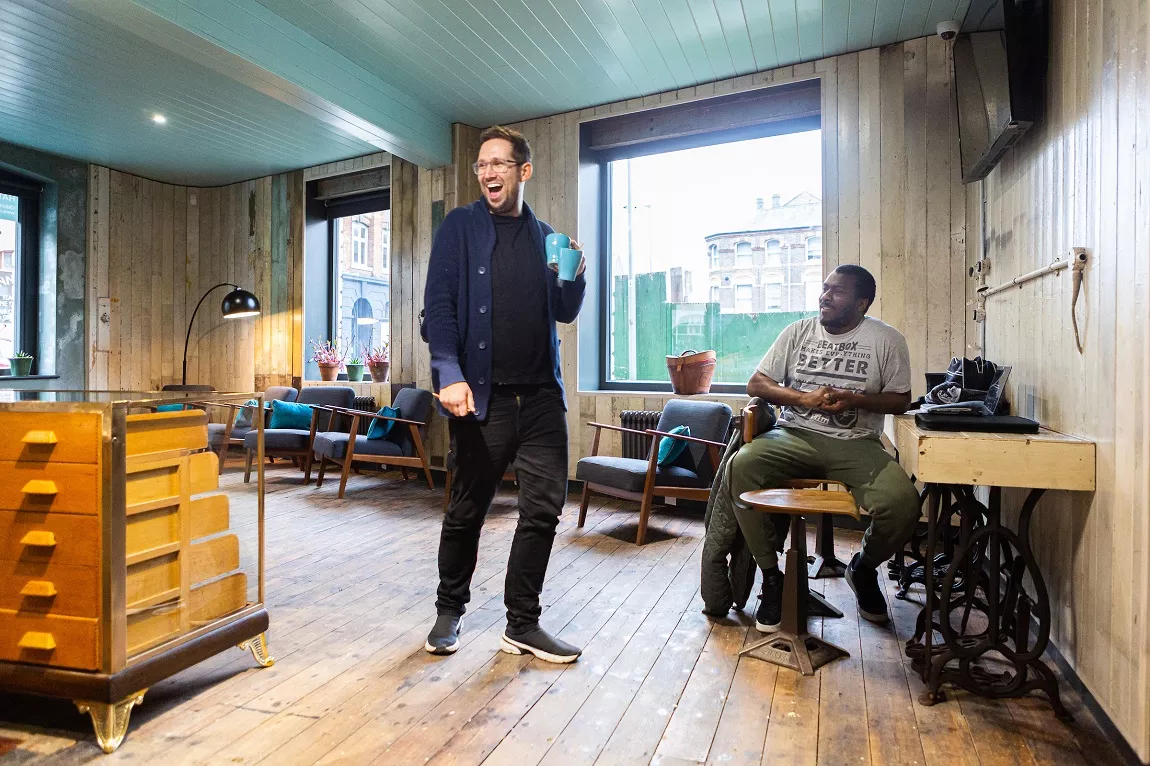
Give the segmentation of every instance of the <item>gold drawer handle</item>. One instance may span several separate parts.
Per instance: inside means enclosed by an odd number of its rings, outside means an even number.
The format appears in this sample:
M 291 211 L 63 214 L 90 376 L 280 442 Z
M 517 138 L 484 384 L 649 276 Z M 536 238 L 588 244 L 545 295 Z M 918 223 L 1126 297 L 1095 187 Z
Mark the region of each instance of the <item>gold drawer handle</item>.
M 57 542 L 53 532 L 42 530 L 34 530 L 26 533 L 21 540 L 22 545 L 36 547 L 52 547 L 56 546 Z
M 24 596 L 46 598 L 50 598 L 57 595 L 57 591 L 54 585 L 51 581 L 28 581 L 19 593 Z
M 22 440 L 23 444 L 38 445 L 55 445 L 58 441 L 55 431 L 50 430 L 34 430 L 26 433 Z
M 57 485 L 53 480 L 30 480 L 22 487 L 22 493 L 30 495 L 55 496 L 58 492 Z
M 18 644 L 19 648 L 26 649 L 44 651 L 52 651 L 57 647 L 52 633 L 29 631 L 23 635 Z

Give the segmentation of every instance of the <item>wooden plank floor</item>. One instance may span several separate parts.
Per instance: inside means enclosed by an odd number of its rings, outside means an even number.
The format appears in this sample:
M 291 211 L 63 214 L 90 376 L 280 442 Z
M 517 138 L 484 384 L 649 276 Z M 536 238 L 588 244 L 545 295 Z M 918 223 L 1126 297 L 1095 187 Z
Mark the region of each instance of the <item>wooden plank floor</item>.
M 817 582 L 847 614 L 842 620 L 812 620 L 811 631 L 848 649 L 852 655 L 807 678 L 737 654 L 741 646 L 760 637 L 747 614 L 712 623 L 699 612 L 698 565 L 703 529 L 698 513 L 666 512 L 654 517 L 650 544 L 633 546 L 637 514 L 612 501 L 591 507 L 585 529 L 575 528 L 576 506 L 570 503 L 560 525 L 543 596 L 545 626 L 586 649 L 581 661 L 564 667 L 498 652 L 505 564 L 517 516 L 513 493 L 501 493 L 485 528 L 461 649 L 450 658 L 431 657 L 421 648 L 433 617 L 441 496 L 412 482 L 352 476 L 346 500 L 336 500 L 336 485 L 300 487 L 296 472 L 280 469 L 268 471 L 267 578 L 274 668 L 260 669 L 241 651 L 221 654 L 149 690 L 118 753 L 103 758 L 85 720 L 67 702 L 0 696 L 0 742 L 18 742 L 13 749 L 0 749 L 0 763 L 129 763 L 300 764 L 626 764 L 1098 764 L 1118 761 L 1075 694 L 1063 689 L 1077 723 L 1060 724 L 1040 698 L 993 702 L 952 691 L 949 703 L 925 708 L 916 702 L 922 687 L 900 650 L 914 623 L 918 604 L 893 600 L 893 583 L 887 583 L 895 621 L 885 628 L 857 620 L 852 595 L 842 579 Z M 235 503 L 253 503 L 252 489 L 230 468 L 223 479 Z M 840 558 L 859 542 L 857 534 L 839 532 Z

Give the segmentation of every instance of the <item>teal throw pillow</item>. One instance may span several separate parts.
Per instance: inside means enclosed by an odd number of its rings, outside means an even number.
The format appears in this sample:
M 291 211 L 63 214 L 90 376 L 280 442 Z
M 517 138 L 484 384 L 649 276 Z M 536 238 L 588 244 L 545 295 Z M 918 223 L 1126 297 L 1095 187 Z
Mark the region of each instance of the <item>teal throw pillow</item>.
M 687 446 L 687 442 L 681 440 L 664 437 L 660 440 L 658 452 L 658 466 L 665 467 L 671 465 L 680 456 Z M 691 435 L 689 426 L 681 425 L 671 429 L 668 433 L 689 436 Z
M 367 434 L 367 439 L 384 439 L 390 432 L 395 423 L 389 420 L 372 419 L 372 423 Z M 401 417 L 399 410 L 390 406 L 386 406 L 379 410 L 377 414 L 383 416 L 397 418 Z
M 249 399 L 245 404 L 237 413 L 234 423 L 234 426 L 238 428 L 251 428 L 254 411 L 254 407 L 258 406 L 258 399 Z
M 183 404 L 163 404 L 157 406 L 156 409 L 157 412 L 166 412 L 181 411 L 185 408 Z
M 268 427 L 272 429 L 284 429 L 311 430 L 312 408 L 306 404 L 292 403 L 274 400 L 272 402 L 270 421 Z

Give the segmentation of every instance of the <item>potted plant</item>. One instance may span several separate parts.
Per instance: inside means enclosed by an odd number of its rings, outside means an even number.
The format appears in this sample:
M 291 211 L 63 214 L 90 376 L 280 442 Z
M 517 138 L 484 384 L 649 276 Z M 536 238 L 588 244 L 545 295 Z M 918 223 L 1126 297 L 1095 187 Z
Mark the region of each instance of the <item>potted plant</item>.
M 313 341 L 311 345 L 313 350 L 312 360 L 319 366 L 322 381 L 334 381 L 338 378 L 339 369 L 343 365 L 344 353 L 339 349 L 338 344 L 328 340 L 320 344 Z
M 33 356 L 23 351 L 18 351 L 10 360 L 13 376 L 27 376 L 31 374 L 31 369 Z
M 381 347 L 365 349 L 364 354 L 364 361 L 368 366 L 371 376 L 373 382 L 381 383 L 385 381 L 388 373 L 389 363 L 389 344 L 385 341 Z
M 364 364 L 358 356 L 354 356 L 346 362 L 345 366 L 347 373 L 347 380 L 355 382 L 362 381 L 363 378 Z

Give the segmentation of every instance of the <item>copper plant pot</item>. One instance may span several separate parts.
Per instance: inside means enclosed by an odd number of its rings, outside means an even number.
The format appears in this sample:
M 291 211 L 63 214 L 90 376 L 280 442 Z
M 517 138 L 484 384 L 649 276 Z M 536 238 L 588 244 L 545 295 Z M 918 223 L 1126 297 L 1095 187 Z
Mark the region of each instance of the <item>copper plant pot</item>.
M 320 376 L 322 381 L 333 381 L 337 380 L 341 364 L 327 364 L 319 363 Z
M 389 366 L 389 362 L 387 361 L 370 364 L 369 367 L 372 382 L 381 383 L 385 381 L 387 377 Z
M 680 395 L 708 394 L 717 361 L 716 351 L 710 350 L 697 352 L 688 349 L 677 356 L 667 356 L 666 361 L 674 394 Z

